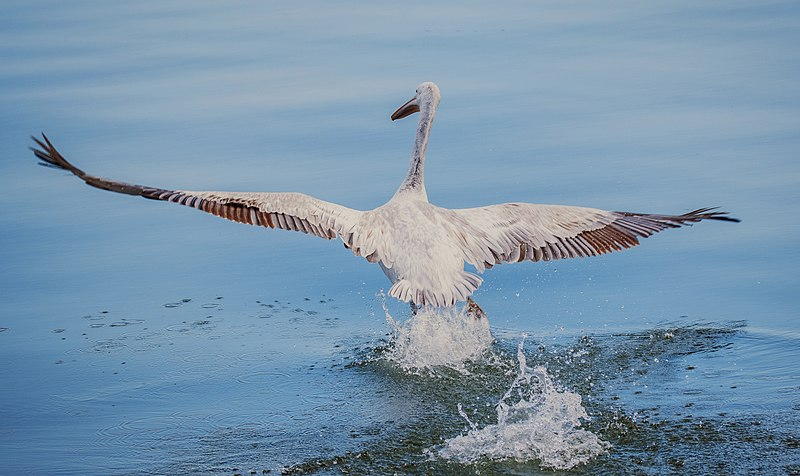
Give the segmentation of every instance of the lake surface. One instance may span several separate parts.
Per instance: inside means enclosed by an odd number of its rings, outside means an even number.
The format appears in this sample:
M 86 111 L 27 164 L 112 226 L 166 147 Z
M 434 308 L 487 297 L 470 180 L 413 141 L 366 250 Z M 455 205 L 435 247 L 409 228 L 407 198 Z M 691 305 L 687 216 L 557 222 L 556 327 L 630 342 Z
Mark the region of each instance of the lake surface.
M 306 2 L 11 2 L 0 6 L 0 186 L 3 196 L 0 242 L 0 465 L 4 473 L 49 474 L 533 474 L 565 471 L 577 474 L 800 474 L 800 335 L 798 277 L 800 262 L 800 7 L 794 2 L 614 2 L 408 3 Z M 425 80 L 436 81 L 443 93 L 428 152 L 427 189 L 432 203 L 454 209 L 512 201 L 567 204 L 636 212 L 677 213 L 718 205 L 743 221 L 738 224 L 711 222 L 661 233 L 634 249 L 597 258 L 496 266 L 474 297 L 488 314 L 488 323 L 446 313 L 410 317 L 408 307 L 383 296 L 389 285 L 381 271 L 335 243 L 300 234 L 237 225 L 197 211 L 92 189 L 67 173 L 37 167 L 28 136 L 44 130 L 65 156 L 90 173 L 146 185 L 195 190 L 300 191 L 361 210 L 388 201 L 407 170 L 416 117 L 391 123 L 389 116 Z

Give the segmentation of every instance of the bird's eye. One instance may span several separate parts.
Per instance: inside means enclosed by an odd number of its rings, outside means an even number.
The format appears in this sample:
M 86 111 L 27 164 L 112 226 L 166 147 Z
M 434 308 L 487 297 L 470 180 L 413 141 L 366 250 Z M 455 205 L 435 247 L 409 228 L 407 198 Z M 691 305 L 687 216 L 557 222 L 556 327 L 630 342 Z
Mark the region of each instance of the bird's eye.
M 416 88 L 415 93 L 418 93 L 420 91 L 417 89 Z

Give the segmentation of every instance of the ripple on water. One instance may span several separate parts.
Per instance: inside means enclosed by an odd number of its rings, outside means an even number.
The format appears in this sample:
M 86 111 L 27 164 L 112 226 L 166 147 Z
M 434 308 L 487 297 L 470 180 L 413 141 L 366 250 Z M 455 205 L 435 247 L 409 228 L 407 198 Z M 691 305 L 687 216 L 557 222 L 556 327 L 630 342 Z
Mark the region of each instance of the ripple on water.
M 163 307 L 168 308 L 176 308 L 181 306 L 184 304 L 191 302 L 191 299 L 187 298 L 184 298 L 179 301 L 175 302 L 169 303 L 164 304 Z
M 202 319 L 197 321 L 187 322 L 183 322 L 179 324 L 170 325 L 166 327 L 166 330 L 172 332 L 189 332 L 200 329 L 205 330 L 210 330 L 216 327 L 215 323 L 209 319 Z
M 291 377 L 288 373 L 271 370 L 251 370 L 235 376 L 235 380 L 240 383 L 247 384 L 265 384 L 274 385 L 277 383 L 286 382 L 290 381 Z
M 254 410 L 250 410 L 239 408 L 236 409 L 235 413 L 223 413 L 215 414 L 213 419 L 208 419 L 211 426 L 216 429 L 229 431 L 236 430 L 240 430 L 244 428 L 258 429 L 262 431 L 276 425 L 281 426 L 292 423 L 291 415 L 286 411 L 285 407 L 276 404 L 274 405 L 266 405 Z
M 119 321 L 114 322 L 110 324 L 109 323 L 109 327 L 123 327 L 127 326 L 140 324 L 144 322 L 144 320 L 140 319 L 122 319 Z
M 220 362 L 227 358 L 226 354 L 219 353 L 193 353 L 183 358 L 182 361 L 188 363 L 195 363 L 208 364 Z
M 126 453 L 125 457 L 143 456 L 148 454 L 149 446 L 156 442 L 162 442 L 170 444 L 178 444 L 182 440 L 192 438 L 190 429 L 195 427 L 196 418 L 174 414 L 172 415 L 157 415 L 150 417 L 127 420 L 120 423 L 97 431 L 95 442 L 97 446 L 114 448 L 117 453 Z
M 253 352 L 238 353 L 235 357 L 237 361 L 246 362 L 250 361 L 255 362 L 263 362 L 275 359 L 277 357 L 283 356 L 286 354 L 280 351 L 274 350 L 261 350 Z
M 118 351 L 123 349 L 127 346 L 119 339 L 104 339 L 96 342 L 92 345 L 91 350 L 93 352 L 109 353 Z
M 105 315 L 101 316 L 91 315 L 85 315 L 81 317 L 84 319 L 96 321 L 97 320 L 103 320 L 105 319 Z

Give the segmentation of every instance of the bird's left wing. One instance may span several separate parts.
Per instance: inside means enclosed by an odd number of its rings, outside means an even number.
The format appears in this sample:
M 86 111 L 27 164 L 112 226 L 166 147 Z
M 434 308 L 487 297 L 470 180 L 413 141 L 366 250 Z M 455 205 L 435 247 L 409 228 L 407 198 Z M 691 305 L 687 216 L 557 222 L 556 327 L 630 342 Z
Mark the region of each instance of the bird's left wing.
M 738 222 L 739 220 L 728 217 L 726 212 L 718 212 L 711 208 L 704 208 L 680 215 L 665 215 L 607 211 L 598 209 L 568 206 L 519 203 L 508 203 L 478 208 L 452 210 L 451 219 L 454 225 L 453 231 L 464 252 L 466 262 L 474 265 L 479 271 L 504 262 L 537 261 L 592 256 L 625 249 L 639 244 L 639 239 L 669 228 L 676 228 L 707 219 Z
M 151 199 L 167 201 L 189 206 L 232 221 L 265 227 L 304 232 L 328 239 L 332 239 L 338 236 L 351 241 L 363 212 L 328 202 L 300 193 L 240 192 L 208 192 L 172 190 L 125 183 L 88 174 L 66 160 L 43 134 L 42 140 L 32 137 L 41 149 L 31 148 L 35 155 L 47 166 L 69 171 L 91 186 L 102 189 Z

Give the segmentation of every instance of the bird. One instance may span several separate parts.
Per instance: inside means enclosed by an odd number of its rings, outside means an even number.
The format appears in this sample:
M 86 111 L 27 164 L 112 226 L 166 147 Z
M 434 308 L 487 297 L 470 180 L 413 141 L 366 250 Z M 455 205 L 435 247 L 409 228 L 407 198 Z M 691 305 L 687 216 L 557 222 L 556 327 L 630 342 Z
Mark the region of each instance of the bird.
M 233 192 L 180 190 L 131 184 L 88 174 L 65 159 L 42 131 L 41 138 L 31 136 L 38 148 L 30 148 L 43 165 L 71 172 L 90 186 L 109 191 L 189 206 L 231 221 L 257 226 L 302 232 L 330 240 L 337 238 L 356 255 L 379 265 L 391 282 L 388 295 L 410 304 L 413 314 L 421 308 L 450 307 L 465 301 L 467 312 L 478 319 L 487 315 L 471 296 L 483 282 L 479 275 L 496 264 L 529 261 L 547 261 L 578 257 L 591 257 L 636 246 L 641 239 L 670 228 L 677 228 L 705 220 L 740 222 L 716 207 L 699 209 L 678 215 L 623 212 L 573 206 L 524 203 L 508 203 L 462 209 L 441 208 L 429 202 L 424 182 L 424 167 L 431 128 L 442 95 L 434 82 L 422 82 L 413 96 L 390 116 L 392 122 L 419 113 L 408 173 L 389 201 L 373 210 L 361 211 L 296 192 Z M 478 274 L 465 270 L 470 264 Z

